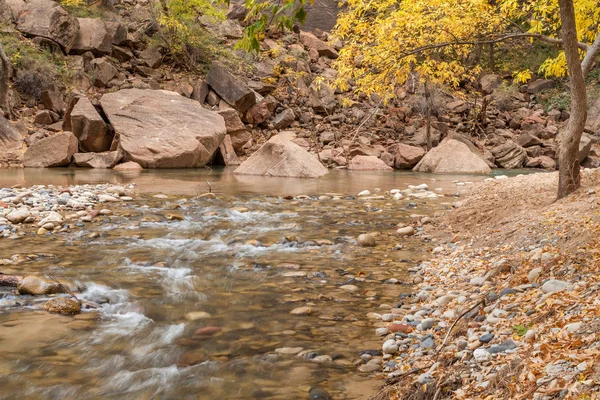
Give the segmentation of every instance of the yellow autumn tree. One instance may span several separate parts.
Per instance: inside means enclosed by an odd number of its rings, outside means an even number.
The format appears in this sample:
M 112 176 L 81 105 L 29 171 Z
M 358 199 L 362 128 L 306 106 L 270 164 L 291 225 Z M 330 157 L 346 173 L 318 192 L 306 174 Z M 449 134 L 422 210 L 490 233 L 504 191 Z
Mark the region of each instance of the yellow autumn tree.
M 368 94 L 376 93 L 388 99 L 393 97 L 396 87 L 415 77 L 423 82 L 428 81 L 456 87 L 463 80 L 474 80 L 482 70 L 473 54 L 476 47 L 525 38 L 556 44 L 556 53 L 541 64 L 539 72 L 549 76 L 564 76 L 571 71 L 571 79 L 589 73 L 600 48 L 600 8 L 595 0 L 502 0 L 494 2 L 481 0 L 348 0 L 347 7 L 338 20 L 334 34 L 345 43 L 335 64 L 339 74 L 336 82 L 339 87 L 347 90 L 351 81 L 357 92 Z M 576 143 L 565 139 L 559 153 L 560 181 L 558 197 L 562 197 L 579 187 L 579 169 L 574 166 L 573 149 L 577 147 L 584 127 L 570 124 L 564 136 L 574 138 Z M 580 107 L 582 99 L 585 108 L 585 89 L 584 98 L 574 101 Z M 585 114 L 576 113 L 578 118 L 585 120 Z M 522 78 L 528 73 L 519 73 Z

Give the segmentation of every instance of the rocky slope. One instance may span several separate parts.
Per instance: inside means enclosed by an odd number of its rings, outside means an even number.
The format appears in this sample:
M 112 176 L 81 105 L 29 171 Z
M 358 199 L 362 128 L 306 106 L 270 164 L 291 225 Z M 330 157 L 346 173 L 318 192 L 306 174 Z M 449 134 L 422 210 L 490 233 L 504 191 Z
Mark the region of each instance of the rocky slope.
M 427 146 L 426 121 L 422 114 L 423 100 L 417 88 L 400 88 L 390 103 L 384 106 L 379 99 L 352 95 L 352 88 L 343 94 L 332 86 L 336 75 L 333 63 L 343 43 L 331 39 L 328 34 L 317 29 L 311 32 L 274 33 L 262 43 L 262 53 L 255 60 L 244 54 L 237 54 L 245 67 L 231 71 L 232 62 L 212 62 L 206 77 L 173 69 L 168 53 L 152 38 L 157 35 L 156 23 L 145 0 L 121 2 L 98 18 L 77 18 L 54 0 L 2 0 L 2 19 L 9 31 L 65 57 L 73 69 L 69 83 L 42 86 L 38 98 L 13 91 L 14 104 L 20 118 L 16 125 L 24 139 L 24 147 L 15 138 L 14 131 L 3 121 L 0 138 L 12 138 L 11 151 L 3 152 L 4 165 L 61 166 L 71 163 L 84 167 L 111 168 L 122 161 L 136 162 L 145 168 L 172 167 L 198 167 L 212 162 L 235 166 L 274 135 L 282 135 L 315 155 L 325 166 L 361 169 L 413 169 L 425 154 Z M 556 168 L 557 136 L 569 114 L 555 110 L 546 111 L 535 101 L 540 92 L 553 86 L 554 82 L 538 79 L 516 90 L 504 89 L 502 75 L 484 75 L 478 87 L 484 95 L 479 101 L 458 99 L 441 92 L 437 94 L 431 131 L 431 142 L 435 146 L 449 136 L 465 144 L 446 151 L 436 150 L 447 163 L 440 171 L 486 173 L 491 168 Z M 243 5 L 232 4 L 227 20 L 219 23 L 197 22 L 219 37 L 221 48 L 230 48 L 242 35 Z M 599 99 L 591 106 L 588 132 L 582 141 L 580 155 L 583 166 L 594 167 L 600 165 L 600 154 L 594 145 L 600 124 L 600 103 Z M 72 152 L 69 143 L 47 138 L 69 131 L 78 139 L 77 149 Z M 142 89 L 147 92 L 135 98 L 144 105 L 127 104 L 116 100 Z M 437 161 L 424 160 L 417 170 L 436 171 Z M 59 160 L 40 160 L 37 154 L 56 153 Z M 22 158 L 13 150 L 20 147 L 30 153 Z

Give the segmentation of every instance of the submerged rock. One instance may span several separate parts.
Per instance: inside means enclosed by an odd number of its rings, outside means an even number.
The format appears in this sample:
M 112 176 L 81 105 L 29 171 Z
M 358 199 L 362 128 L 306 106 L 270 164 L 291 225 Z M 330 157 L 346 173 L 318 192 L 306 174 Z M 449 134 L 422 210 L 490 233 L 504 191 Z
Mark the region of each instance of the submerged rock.
M 18 284 L 17 289 L 21 295 L 47 295 L 51 294 L 64 293 L 63 288 L 58 283 L 46 281 L 46 280 L 33 276 L 25 276 L 22 281 Z
M 50 300 L 45 303 L 43 307 L 46 311 L 53 313 L 64 314 L 68 315 L 77 314 L 81 312 L 81 306 L 80 302 L 70 298 L 59 297 Z
M 368 234 L 362 234 L 358 236 L 357 241 L 360 246 L 365 247 L 372 247 L 376 246 L 376 241 L 374 237 L 372 235 Z

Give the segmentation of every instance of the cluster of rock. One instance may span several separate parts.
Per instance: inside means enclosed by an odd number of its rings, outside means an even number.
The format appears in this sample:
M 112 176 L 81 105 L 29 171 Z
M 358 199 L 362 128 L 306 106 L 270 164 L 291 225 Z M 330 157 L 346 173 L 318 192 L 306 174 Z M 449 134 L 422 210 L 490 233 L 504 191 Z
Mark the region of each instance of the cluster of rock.
M 163 50 L 149 43 L 157 31 L 147 6 L 134 1 L 120 4 L 119 15 L 111 15 L 112 20 L 97 18 L 76 18 L 53 0 L 0 0 L 0 20 L 13 23 L 17 30 L 42 45 L 64 52 L 77 66 L 76 85 L 80 92 L 64 96 L 56 87 L 45 90 L 26 143 L 30 148 L 41 141 L 23 160 L 24 166 L 60 166 L 72 163 L 82 167 L 111 168 L 121 161 L 132 161 L 144 168 L 177 168 L 202 166 L 210 162 L 238 166 L 241 157 L 253 153 L 273 135 L 283 135 L 299 147 L 313 154 L 323 165 L 358 170 L 413 169 L 424 172 L 490 173 L 490 168 L 556 168 L 557 135 L 569 114 L 555 110 L 547 112 L 533 101 L 540 92 L 552 86 L 552 81 L 537 80 L 515 92 L 501 89 L 502 76 L 484 75 L 479 83 L 491 102 L 481 120 L 480 137 L 473 137 L 469 121 L 470 103 L 445 97 L 431 124 L 430 140 L 436 148 L 425 156 L 428 142 L 425 120 L 419 111 L 420 96 L 400 89 L 388 106 L 379 109 L 377 98 L 353 97 L 352 88 L 342 93 L 332 85 L 337 73 L 332 65 L 344 43 L 317 29 L 312 33 L 299 30 L 265 39 L 251 78 L 232 73 L 223 63 L 213 62 L 205 79 L 170 73 L 160 67 L 164 60 Z M 205 25 L 228 45 L 241 38 L 245 11 L 242 5 L 232 4 L 226 22 Z M 586 134 L 581 144 L 580 158 L 583 165 L 592 167 L 600 164 L 600 155 L 593 147 L 596 137 Z M 598 133 L 600 105 L 598 100 L 590 112 L 589 133 Z M 283 170 L 303 170 L 302 166 L 287 165 Z M 354 101 L 351 107 L 340 106 L 351 97 Z M 309 159 L 304 154 L 288 163 Z M 72 136 L 60 132 L 71 132 L 78 142 L 76 147 Z M 273 168 L 263 168 L 263 173 L 270 174 Z M 0 146 L 7 146 L 1 134 Z
M 460 381 L 459 394 L 466 399 L 491 395 L 509 398 L 513 389 L 495 386 L 499 379 L 515 379 L 520 376 L 520 387 L 535 387 L 534 398 L 550 399 L 553 393 L 590 393 L 598 390 L 594 379 L 578 379 L 593 369 L 593 359 L 587 355 L 595 345 L 592 332 L 596 330 L 595 303 L 595 258 L 573 263 L 557 246 L 564 227 L 552 232 L 536 232 L 543 238 L 532 245 L 510 242 L 491 247 L 477 248 L 452 241 L 432 248 L 433 259 L 409 269 L 416 289 L 412 294 L 402 295 L 398 305 L 367 314 L 373 322 L 375 335 L 384 338 L 381 350 L 362 354 L 363 363 L 358 370 L 365 373 L 384 372 L 391 381 L 403 378 L 398 389 L 401 397 L 410 395 L 416 388 L 430 388 L 456 374 Z M 424 230 L 417 229 L 416 238 L 431 241 Z M 578 279 L 572 279 L 572 266 L 578 267 Z M 482 185 L 503 185 L 493 180 Z M 544 354 L 543 358 L 531 357 L 531 354 Z M 591 188 L 584 196 L 594 195 Z
M 0 188 L 0 238 L 15 238 L 32 231 L 41 235 L 50 234 L 54 232 L 64 232 L 81 227 L 97 218 L 112 214 L 111 210 L 107 208 L 97 210 L 93 209 L 97 204 L 131 201 L 130 190 L 121 186 L 99 185 L 91 185 L 73 186 L 66 188 L 40 185 L 25 189 L 17 188 Z M 1 260 L 6 262 L 10 263 L 10 260 Z

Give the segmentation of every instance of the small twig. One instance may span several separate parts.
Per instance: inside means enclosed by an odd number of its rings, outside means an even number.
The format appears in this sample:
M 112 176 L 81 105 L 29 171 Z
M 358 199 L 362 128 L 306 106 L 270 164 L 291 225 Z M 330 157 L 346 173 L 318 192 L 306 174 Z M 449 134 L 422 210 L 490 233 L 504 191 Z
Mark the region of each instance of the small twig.
M 81 305 L 82 303 L 80 299 L 78 299 L 76 295 L 65 285 L 64 284 L 53 277 L 48 275 L 45 276 L 55 282 L 72 297 Z
M 349 158 L 349 154 L 350 148 L 354 142 L 359 132 L 362 127 L 368 120 L 379 111 L 380 106 L 383 101 L 383 97 L 382 97 L 379 102 L 378 104 L 372 111 L 359 125 L 356 129 L 350 141 L 347 146 L 344 147 L 346 161 L 347 161 L 348 164 L 350 162 Z
M 209 181 L 206 181 L 207 187 L 208 185 L 209 193 L 212 193 L 212 186 Z
M 453 329 L 460 320 L 466 315 L 472 311 L 477 307 L 480 305 L 484 304 L 487 297 L 487 295 L 485 295 L 485 296 L 472 306 L 460 315 L 458 317 L 450 327 L 441 345 L 436 352 L 436 355 L 434 363 L 438 360 L 440 352 L 444 348 L 445 344 L 449 337 Z

